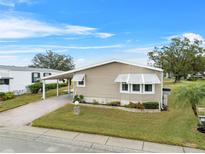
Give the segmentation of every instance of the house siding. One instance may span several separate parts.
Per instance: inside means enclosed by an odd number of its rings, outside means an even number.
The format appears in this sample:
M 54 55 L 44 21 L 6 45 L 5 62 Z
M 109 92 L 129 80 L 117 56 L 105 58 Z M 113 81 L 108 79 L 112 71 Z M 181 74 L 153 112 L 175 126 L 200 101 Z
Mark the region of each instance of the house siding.
M 161 88 L 162 84 L 156 84 L 155 87 L 155 94 L 131 94 L 120 93 L 120 83 L 115 83 L 114 81 L 119 74 L 126 74 L 130 73 L 131 74 L 133 73 L 156 74 L 159 78 L 161 81 L 162 72 L 141 67 L 115 62 L 111 63 L 99 66 L 85 70 L 77 72 L 74 73 L 76 74 L 80 74 L 82 73 L 86 75 L 85 80 L 85 87 L 77 87 L 75 82 L 74 85 L 74 89 L 76 94 L 80 95 L 84 95 L 85 98 L 98 99 L 99 99 L 106 102 L 113 100 L 119 100 L 123 102 L 128 101 L 126 102 L 134 101 L 132 102 L 136 102 L 143 101 L 141 102 L 150 101 L 155 101 L 160 102 L 162 93 Z
M 38 72 L 40 73 L 40 77 L 43 77 L 43 73 L 45 72 L 35 71 L 18 71 L 2 70 L 0 68 L 0 75 L 2 75 L 3 77 L 4 73 L 6 77 L 7 76 L 12 77 L 12 79 L 10 79 L 10 84 L 8 85 L 0 85 L 0 92 L 6 92 L 10 91 L 16 93 L 23 93 L 27 92 L 28 89 L 27 88 L 28 85 L 32 84 L 32 72 Z M 46 83 L 56 83 L 56 80 L 47 80 Z M 55 72 L 50 72 L 48 73 L 56 74 L 58 74 Z

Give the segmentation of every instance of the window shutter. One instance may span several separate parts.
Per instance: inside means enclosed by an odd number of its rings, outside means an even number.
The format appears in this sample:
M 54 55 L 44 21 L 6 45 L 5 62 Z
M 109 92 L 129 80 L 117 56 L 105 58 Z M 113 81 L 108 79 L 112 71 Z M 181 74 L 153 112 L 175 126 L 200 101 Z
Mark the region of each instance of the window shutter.
M 34 73 L 32 73 L 32 83 L 34 83 Z

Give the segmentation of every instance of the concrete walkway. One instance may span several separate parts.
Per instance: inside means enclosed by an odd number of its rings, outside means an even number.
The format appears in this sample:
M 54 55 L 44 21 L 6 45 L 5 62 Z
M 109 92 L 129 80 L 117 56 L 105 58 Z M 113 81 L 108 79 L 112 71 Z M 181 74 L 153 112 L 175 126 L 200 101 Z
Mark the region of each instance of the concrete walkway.
M 0 126 L 22 126 L 31 123 L 33 120 L 38 118 L 44 115 L 61 107 L 65 105 L 71 101 L 67 101 L 71 98 L 67 95 L 61 95 L 63 96 L 56 97 L 52 97 L 45 100 L 43 100 L 25 105 L 3 112 L 0 113 Z
M 27 152 L 36 152 L 31 150 L 36 146 L 34 145 L 40 145 L 38 152 L 43 152 L 49 149 L 60 149 L 64 152 L 122 152 L 148 152 L 171 153 L 190 153 L 188 152 L 197 153 L 205 153 L 205 151 L 197 149 L 185 147 L 169 145 L 154 143 L 135 140 L 125 139 L 113 137 L 98 135 L 74 132 L 40 128 L 34 127 L 25 126 L 23 127 L 17 127 L 13 128 L 9 127 L 10 128 L 4 127 L 0 128 L 0 143 L 4 136 L 7 139 L 2 143 L 7 142 L 7 140 L 10 139 L 10 142 L 8 144 L 10 151 L 13 150 L 14 152 L 16 147 L 18 149 L 16 152 L 24 152 L 26 149 L 26 153 Z M 12 142 L 18 142 L 17 138 L 18 140 L 26 140 L 26 148 L 19 149 L 19 146 L 17 147 L 15 146 L 16 144 Z M 6 145 L 2 144 L 0 147 L 1 151 L 5 151 L 9 149 L 2 149 L 1 147 L 2 146 L 6 147 Z M 11 149 L 11 145 L 14 145 L 14 149 Z M 44 146 L 49 143 L 49 147 Z M 29 146 L 33 147 L 29 151 Z M 54 152 L 59 152 L 57 151 L 51 151 Z M 42 148 L 46 147 L 46 149 Z M 25 145 L 20 145 L 23 146 Z

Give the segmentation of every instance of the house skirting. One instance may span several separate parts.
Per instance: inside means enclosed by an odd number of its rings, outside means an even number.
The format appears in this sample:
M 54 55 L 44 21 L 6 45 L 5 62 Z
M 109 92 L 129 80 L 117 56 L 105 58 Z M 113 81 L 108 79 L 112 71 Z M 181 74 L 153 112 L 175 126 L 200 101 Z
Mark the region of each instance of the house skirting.
M 119 99 L 111 98 L 107 98 L 93 97 L 88 97 L 84 96 L 85 103 L 86 102 L 90 102 L 91 103 L 96 101 L 97 102 L 100 104 L 107 104 L 113 101 L 118 101 L 122 104 L 120 105 L 127 105 L 131 102 L 136 103 L 138 103 L 138 101 L 127 100 Z

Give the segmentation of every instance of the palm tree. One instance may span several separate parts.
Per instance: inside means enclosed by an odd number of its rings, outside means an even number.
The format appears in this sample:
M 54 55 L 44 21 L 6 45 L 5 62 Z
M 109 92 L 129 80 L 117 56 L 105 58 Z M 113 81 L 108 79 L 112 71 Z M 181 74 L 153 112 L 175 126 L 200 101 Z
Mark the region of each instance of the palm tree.
M 182 102 L 188 104 L 186 103 L 190 104 L 195 116 L 198 116 L 197 109 L 197 105 L 201 103 L 202 99 L 205 98 L 205 85 L 195 85 L 191 86 L 186 86 L 179 88 L 177 95 L 178 100 L 182 100 Z

